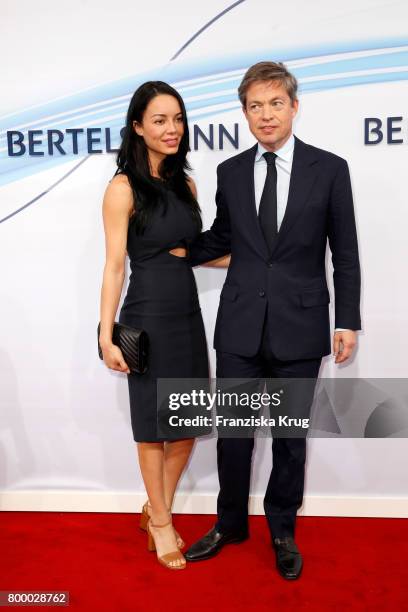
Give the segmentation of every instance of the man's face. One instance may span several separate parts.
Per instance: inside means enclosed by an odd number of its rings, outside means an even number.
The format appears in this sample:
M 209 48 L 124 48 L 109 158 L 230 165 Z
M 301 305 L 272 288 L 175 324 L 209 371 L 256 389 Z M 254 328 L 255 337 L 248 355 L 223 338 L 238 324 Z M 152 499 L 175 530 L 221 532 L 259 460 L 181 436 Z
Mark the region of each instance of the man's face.
M 292 102 L 284 86 L 276 81 L 256 81 L 248 87 L 246 98 L 246 106 L 243 111 L 248 122 L 250 130 L 257 140 L 264 146 L 267 151 L 273 152 L 279 149 L 288 139 L 292 132 L 292 123 L 298 109 L 298 100 Z

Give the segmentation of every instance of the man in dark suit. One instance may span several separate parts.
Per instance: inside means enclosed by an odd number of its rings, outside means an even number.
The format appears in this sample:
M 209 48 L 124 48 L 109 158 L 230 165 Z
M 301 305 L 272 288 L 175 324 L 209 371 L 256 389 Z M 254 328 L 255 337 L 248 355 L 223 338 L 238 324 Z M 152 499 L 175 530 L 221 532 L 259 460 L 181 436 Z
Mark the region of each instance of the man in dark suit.
M 221 292 L 214 342 L 217 353 L 217 378 L 317 378 L 322 357 L 331 352 L 329 310 L 330 297 L 326 281 L 325 256 L 327 239 L 331 250 L 334 270 L 335 320 L 333 347 L 336 363 L 342 363 L 350 357 L 356 342 L 356 330 L 360 330 L 360 270 L 351 186 L 347 162 L 338 156 L 304 143 L 292 134 L 292 123 L 298 109 L 296 78 L 281 63 L 261 62 L 249 68 L 242 81 L 238 92 L 249 127 L 258 142 L 255 146 L 221 163 L 217 170 L 217 215 L 211 229 L 203 233 L 191 247 L 189 257 L 193 266 L 232 253 L 226 281 Z M 302 503 L 306 449 L 305 437 L 273 438 L 273 466 L 264 500 L 264 508 L 271 534 L 279 573 L 288 580 L 298 578 L 302 568 L 302 557 L 294 541 L 296 514 Z M 185 556 L 190 561 L 211 558 L 226 544 L 248 538 L 248 504 L 253 438 L 218 438 L 217 451 L 220 490 L 217 506 L 218 520 L 214 528 L 188 550 Z

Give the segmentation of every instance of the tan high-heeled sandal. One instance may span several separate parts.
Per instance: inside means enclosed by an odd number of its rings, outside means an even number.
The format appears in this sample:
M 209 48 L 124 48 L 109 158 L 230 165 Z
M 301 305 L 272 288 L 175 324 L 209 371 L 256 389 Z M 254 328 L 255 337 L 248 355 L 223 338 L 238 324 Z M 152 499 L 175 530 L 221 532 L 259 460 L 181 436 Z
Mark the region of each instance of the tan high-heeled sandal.
M 157 558 L 160 564 L 169 569 L 176 570 L 185 569 L 186 565 L 186 561 L 185 558 L 179 549 L 178 550 L 172 551 L 160 557 L 157 554 Z M 150 518 L 147 524 L 148 544 L 148 550 L 153 552 L 156 551 L 156 545 L 150 527 L 157 528 L 164 528 L 172 523 L 171 519 L 167 523 L 160 525 L 154 525 Z M 172 565 L 172 561 L 173 562 L 178 560 L 182 560 L 185 562 L 180 565 Z
M 150 516 L 148 512 L 148 508 L 151 507 L 149 501 L 146 501 L 142 508 L 139 525 L 142 530 L 147 531 L 147 526 Z M 185 547 L 185 542 L 177 531 L 178 530 L 174 529 L 176 537 L 178 548 L 181 549 Z M 170 510 L 168 510 L 168 511 L 170 515 Z

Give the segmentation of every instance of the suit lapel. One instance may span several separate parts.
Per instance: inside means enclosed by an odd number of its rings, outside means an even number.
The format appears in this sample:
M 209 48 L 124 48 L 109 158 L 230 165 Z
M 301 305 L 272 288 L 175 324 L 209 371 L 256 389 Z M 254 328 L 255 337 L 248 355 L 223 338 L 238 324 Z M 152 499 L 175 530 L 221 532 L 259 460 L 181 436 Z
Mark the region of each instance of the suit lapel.
M 256 154 L 258 145 L 256 145 L 244 152 L 239 159 L 236 167 L 235 182 L 235 187 L 237 199 L 240 204 L 242 212 L 243 223 L 250 234 L 252 243 L 254 247 L 263 258 L 267 259 L 269 254 L 268 250 L 259 222 L 256 208 L 254 178 L 254 167 Z
M 279 245 L 284 239 L 293 225 L 299 218 L 308 199 L 317 176 L 317 160 L 312 147 L 309 147 L 295 136 L 295 143 L 287 204 L 284 216 L 272 252 L 275 252 Z
M 288 200 L 284 216 L 275 243 L 270 254 L 260 226 L 255 203 L 254 172 L 254 166 L 257 149 L 257 144 L 243 153 L 237 161 L 234 177 L 236 196 L 241 208 L 243 223 L 250 234 L 251 242 L 260 255 L 266 260 L 275 252 L 301 214 L 308 199 L 316 179 L 318 167 L 317 158 L 312 148 L 295 136 L 295 143 L 289 189 Z

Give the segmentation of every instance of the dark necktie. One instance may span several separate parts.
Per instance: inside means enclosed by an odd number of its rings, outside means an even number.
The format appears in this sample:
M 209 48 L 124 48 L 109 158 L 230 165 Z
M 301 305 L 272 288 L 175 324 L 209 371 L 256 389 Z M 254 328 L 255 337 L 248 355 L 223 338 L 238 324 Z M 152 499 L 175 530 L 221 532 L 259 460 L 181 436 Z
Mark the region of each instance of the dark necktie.
M 276 153 L 267 152 L 263 154 L 267 164 L 267 173 L 259 207 L 258 215 L 261 228 L 267 245 L 270 252 L 278 232 L 277 225 L 277 173 L 275 161 L 276 157 Z

